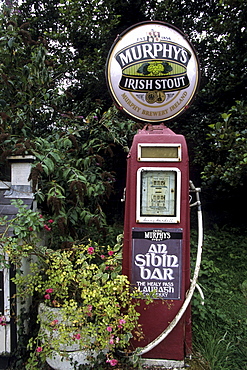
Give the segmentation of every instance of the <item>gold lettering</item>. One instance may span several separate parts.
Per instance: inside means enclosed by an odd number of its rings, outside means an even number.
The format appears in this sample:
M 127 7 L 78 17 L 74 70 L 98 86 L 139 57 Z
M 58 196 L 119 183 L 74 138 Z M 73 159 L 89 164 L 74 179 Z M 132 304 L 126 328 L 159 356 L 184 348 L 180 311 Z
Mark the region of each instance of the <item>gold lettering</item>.
M 187 94 L 186 90 L 182 95 L 180 99 L 171 106 L 170 107 L 170 111 L 172 111 L 178 107 L 183 101 Z
M 151 116 L 163 116 L 167 114 L 168 112 L 168 111 L 166 108 L 165 110 L 157 111 L 152 111 L 142 110 L 142 114 L 144 115 Z
M 135 105 L 128 97 L 124 92 L 122 95 L 122 97 L 129 106 L 135 111 L 139 112 L 141 108 Z

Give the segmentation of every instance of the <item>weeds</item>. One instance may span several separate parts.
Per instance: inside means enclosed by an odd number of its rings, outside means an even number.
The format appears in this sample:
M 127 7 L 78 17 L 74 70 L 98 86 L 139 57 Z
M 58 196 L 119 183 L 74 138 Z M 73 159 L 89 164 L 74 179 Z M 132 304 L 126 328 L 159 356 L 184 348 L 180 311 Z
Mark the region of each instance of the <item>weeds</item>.
M 246 234 L 241 230 L 217 231 L 206 233 L 204 247 L 203 257 L 199 282 L 205 294 L 205 305 L 201 306 L 199 294 L 195 293 L 193 304 L 194 356 L 200 365 L 197 369 L 210 370 L 242 370 L 247 369 L 247 296 L 246 292 L 247 280 L 247 257 L 246 253 L 247 239 Z

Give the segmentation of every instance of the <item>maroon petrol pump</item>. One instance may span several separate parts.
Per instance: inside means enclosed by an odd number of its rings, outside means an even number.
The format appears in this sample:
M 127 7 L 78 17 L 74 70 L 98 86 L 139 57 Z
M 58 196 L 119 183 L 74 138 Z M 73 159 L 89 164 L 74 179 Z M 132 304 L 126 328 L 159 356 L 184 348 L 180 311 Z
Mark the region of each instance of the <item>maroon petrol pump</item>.
M 142 292 L 149 293 L 155 288 L 160 299 L 155 300 L 153 304 L 147 306 L 142 301 L 140 322 L 143 326 L 145 336 L 143 341 L 135 344 L 139 347 L 143 347 L 156 338 L 172 320 L 181 307 L 190 284 L 189 208 L 188 156 L 186 143 L 183 135 L 177 135 L 163 125 L 149 126 L 135 135 L 128 157 L 125 211 L 123 263 L 123 273 L 128 275 L 132 284 L 136 285 Z M 183 360 L 186 353 L 190 352 L 191 342 L 191 333 L 190 314 L 189 309 L 183 318 L 165 340 L 147 353 L 148 358 L 160 358 L 178 360 Z
M 170 324 L 181 309 L 190 286 L 190 216 L 189 193 L 189 161 L 186 141 L 184 136 L 175 133 L 166 126 L 168 122 L 186 111 L 198 89 L 199 81 L 199 62 L 193 47 L 182 32 L 172 25 L 158 21 L 148 21 L 134 25 L 122 33 L 115 41 L 109 53 L 106 71 L 108 88 L 116 105 L 125 113 L 144 125 L 135 136 L 127 158 L 127 174 L 125 198 L 124 238 L 123 257 L 123 274 L 127 275 L 132 285 L 138 288 L 145 295 L 155 290 L 157 295 L 152 304 L 146 305 L 145 300 L 141 300 L 139 310 L 144 337 L 141 341 L 133 340 L 133 348 L 143 348 L 156 339 Z M 190 305 L 188 305 L 180 320 L 166 337 L 141 357 L 151 359 L 183 361 L 186 355 L 191 352 L 191 320 Z

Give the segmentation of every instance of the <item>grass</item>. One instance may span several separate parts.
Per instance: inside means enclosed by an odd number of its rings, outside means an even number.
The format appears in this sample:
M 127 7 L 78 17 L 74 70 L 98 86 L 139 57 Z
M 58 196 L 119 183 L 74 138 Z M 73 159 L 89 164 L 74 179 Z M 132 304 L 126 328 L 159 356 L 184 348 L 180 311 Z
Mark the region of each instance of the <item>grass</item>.
M 247 369 L 247 264 L 247 255 L 246 251 L 247 243 L 247 234 L 240 230 L 216 230 L 206 233 L 205 237 L 203 257 L 199 282 L 202 286 L 205 296 L 205 305 L 201 307 L 199 295 L 196 293 L 193 302 L 194 351 L 194 361 L 191 365 L 190 369 L 219 370 L 243 370 Z

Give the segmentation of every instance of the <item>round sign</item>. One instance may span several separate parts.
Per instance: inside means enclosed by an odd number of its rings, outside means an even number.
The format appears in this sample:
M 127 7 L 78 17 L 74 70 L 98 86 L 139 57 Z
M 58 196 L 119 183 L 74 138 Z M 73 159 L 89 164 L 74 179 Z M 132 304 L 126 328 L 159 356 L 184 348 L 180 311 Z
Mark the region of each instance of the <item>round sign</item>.
M 175 27 L 166 23 L 157 21 L 141 22 L 124 31 L 116 40 L 112 46 L 108 56 L 106 68 L 106 76 L 108 87 L 113 99 L 118 107 L 135 119 L 147 122 L 160 122 L 170 120 L 182 113 L 188 106 L 191 102 L 198 88 L 199 82 L 199 64 L 198 59 L 193 47 L 182 32 Z

